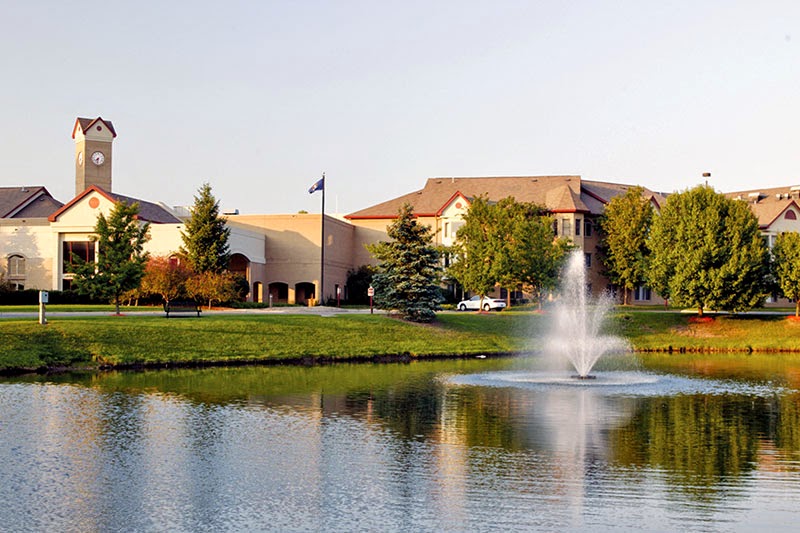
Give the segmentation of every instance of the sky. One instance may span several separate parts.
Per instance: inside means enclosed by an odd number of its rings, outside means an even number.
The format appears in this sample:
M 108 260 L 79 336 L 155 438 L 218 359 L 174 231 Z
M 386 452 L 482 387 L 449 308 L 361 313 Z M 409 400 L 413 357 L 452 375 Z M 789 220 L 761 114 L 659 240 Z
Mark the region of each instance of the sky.
M 74 197 L 74 143 L 70 134 L 76 117 L 104 117 L 115 125 L 113 181 L 115 192 L 171 205 L 190 205 L 201 184 L 208 182 L 223 209 L 251 213 L 319 212 L 321 195 L 307 190 L 325 172 L 327 213 L 349 213 L 422 188 L 429 177 L 580 175 L 585 179 L 637 184 L 662 192 L 682 191 L 705 181 L 724 192 L 800 184 L 800 1 L 678 1 L 350 0 L 239 1 L 78 1 L 0 0 L 0 98 L 6 121 L 0 137 L 0 186 L 43 185 L 62 203 Z

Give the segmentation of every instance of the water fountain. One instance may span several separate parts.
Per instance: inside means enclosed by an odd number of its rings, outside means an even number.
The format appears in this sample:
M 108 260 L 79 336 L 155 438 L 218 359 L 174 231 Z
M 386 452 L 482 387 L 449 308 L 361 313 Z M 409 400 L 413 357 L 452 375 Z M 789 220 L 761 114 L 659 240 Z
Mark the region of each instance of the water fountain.
M 451 384 L 496 387 L 511 387 L 549 395 L 568 390 L 574 395 L 576 388 L 589 394 L 580 397 L 586 399 L 603 398 L 617 395 L 628 396 L 667 396 L 679 394 L 711 394 L 732 393 L 756 395 L 775 394 L 776 386 L 733 383 L 724 381 L 641 371 L 636 357 L 617 359 L 618 369 L 591 372 L 596 363 L 604 356 L 629 352 L 630 348 L 625 339 L 603 333 L 604 321 L 613 303 L 609 297 L 591 298 L 587 291 L 586 269 L 583 252 L 572 252 L 565 268 L 560 294 L 552 309 L 550 326 L 539 356 L 520 361 L 520 369 L 451 376 L 447 379 Z
M 587 293 L 586 271 L 583 252 L 574 252 L 569 256 L 561 289 L 561 295 L 553 310 L 553 325 L 545 343 L 545 352 L 547 356 L 570 362 L 577 374 L 573 377 L 580 379 L 594 379 L 590 373 L 597 361 L 606 353 L 626 351 L 629 345 L 622 338 L 602 334 L 602 327 L 612 302 L 609 297 L 591 298 Z

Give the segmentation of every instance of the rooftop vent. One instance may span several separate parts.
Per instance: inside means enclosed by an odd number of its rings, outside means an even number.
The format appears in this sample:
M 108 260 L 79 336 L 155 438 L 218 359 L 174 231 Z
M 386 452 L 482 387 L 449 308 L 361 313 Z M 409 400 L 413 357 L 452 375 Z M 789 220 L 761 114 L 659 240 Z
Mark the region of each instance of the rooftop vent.
M 762 198 L 766 196 L 759 192 L 748 193 L 748 197 L 752 202 L 756 203 Z

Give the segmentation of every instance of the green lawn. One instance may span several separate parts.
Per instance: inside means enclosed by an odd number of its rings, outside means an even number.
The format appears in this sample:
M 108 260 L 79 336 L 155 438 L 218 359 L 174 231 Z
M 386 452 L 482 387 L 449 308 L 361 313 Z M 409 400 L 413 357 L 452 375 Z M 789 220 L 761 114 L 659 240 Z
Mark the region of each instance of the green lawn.
M 341 315 L 332 317 L 282 314 L 231 314 L 207 315 L 201 318 L 165 319 L 159 315 L 132 314 L 125 316 L 54 317 L 43 327 L 33 319 L 0 319 L 0 371 L 68 366 L 191 364 L 315 359 L 332 360 L 398 355 L 423 356 L 493 354 L 537 350 L 548 328 L 549 315 L 511 310 L 500 313 L 441 313 L 434 325 L 413 324 L 382 315 Z M 800 324 L 782 316 L 750 315 L 740 317 L 720 316 L 709 323 L 693 324 L 688 314 L 630 310 L 613 312 L 608 323 L 612 331 L 627 338 L 636 351 L 770 352 L 775 351 L 800 351 Z
M 34 320 L 0 319 L 0 369 L 53 367 L 63 365 L 199 363 L 204 362 L 264 361 L 312 357 L 336 359 L 408 354 L 413 356 L 512 352 L 524 349 L 527 340 L 523 335 L 513 333 L 525 319 L 522 315 L 443 315 L 436 325 L 413 324 L 381 315 L 343 315 L 332 317 L 309 315 L 279 315 L 231 314 L 167 320 L 160 316 L 113 316 L 52 318 L 47 326 L 41 326 Z

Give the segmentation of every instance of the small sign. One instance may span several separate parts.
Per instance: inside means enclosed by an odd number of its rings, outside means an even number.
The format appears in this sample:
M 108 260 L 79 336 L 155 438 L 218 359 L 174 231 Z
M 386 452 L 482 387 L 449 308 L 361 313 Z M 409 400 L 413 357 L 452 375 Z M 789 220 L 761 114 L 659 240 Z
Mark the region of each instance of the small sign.
M 375 293 L 375 291 L 373 287 L 371 285 L 368 289 L 367 293 L 369 297 L 373 297 Z
M 39 299 L 40 303 L 48 303 L 49 299 L 49 293 L 46 291 L 39 291 Z

